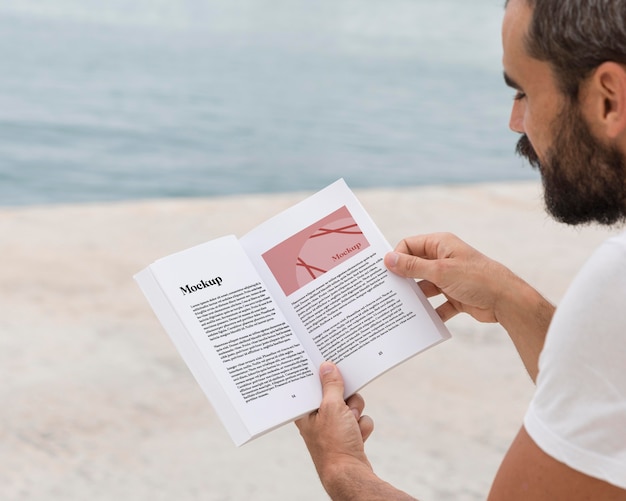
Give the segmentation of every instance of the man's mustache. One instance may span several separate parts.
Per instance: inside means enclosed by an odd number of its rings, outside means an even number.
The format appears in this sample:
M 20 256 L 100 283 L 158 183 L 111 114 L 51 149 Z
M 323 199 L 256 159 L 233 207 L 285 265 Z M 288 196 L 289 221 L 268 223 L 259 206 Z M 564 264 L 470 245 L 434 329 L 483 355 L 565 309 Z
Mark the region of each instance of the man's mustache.
M 520 156 L 527 159 L 531 166 L 540 169 L 541 168 L 541 164 L 538 156 L 526 134 L 523 134 L 517 143 L 515 151 Z

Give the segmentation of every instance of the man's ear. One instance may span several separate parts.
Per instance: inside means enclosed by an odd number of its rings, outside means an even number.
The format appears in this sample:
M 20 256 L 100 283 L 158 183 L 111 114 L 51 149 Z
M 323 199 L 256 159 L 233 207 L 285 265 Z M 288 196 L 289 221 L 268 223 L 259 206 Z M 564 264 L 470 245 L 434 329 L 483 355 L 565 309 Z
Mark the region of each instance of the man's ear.
M 621 136 L 626 137 L 626 66 L 613 62 L 605 62 L 596 68 L 586 89 L 584 98 L 587 102 L 587 109 L 592 115 L 592 120 L 608 139 L 615 139 Z

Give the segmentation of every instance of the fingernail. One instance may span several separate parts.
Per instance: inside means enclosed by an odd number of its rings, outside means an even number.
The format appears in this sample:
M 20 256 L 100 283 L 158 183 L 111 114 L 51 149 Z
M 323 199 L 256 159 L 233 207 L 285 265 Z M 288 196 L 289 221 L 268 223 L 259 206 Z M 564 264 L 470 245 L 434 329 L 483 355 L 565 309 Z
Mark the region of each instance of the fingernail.
M 323 376 L 329 374 L 334 370 L 334 366 L 333 364 L 328 362 L 324 362 L 320 367 L 319 373 Z
M 398 253 L 394 252 L 389 252 L 386 256 L 385 260 L 388 267 L 394 267 L 398 264 L 399 257 Z

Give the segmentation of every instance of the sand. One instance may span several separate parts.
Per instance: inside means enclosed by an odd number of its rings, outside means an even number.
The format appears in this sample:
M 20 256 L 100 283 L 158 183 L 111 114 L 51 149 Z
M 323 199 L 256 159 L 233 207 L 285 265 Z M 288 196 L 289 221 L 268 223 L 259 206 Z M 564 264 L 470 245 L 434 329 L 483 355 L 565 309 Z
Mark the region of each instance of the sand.
M 311 462 L 294 425 L 288 425 L 240 448 L 235 448 L 132 279 L 132 275 L 159 257 L 225 234 L 240 234 L 304 197 L 304 193 L 276 195 L 0 209 L 0 298 L 0 401 L 0 499 L 7 500 L 263 500 L 326 500 Z M 367 447 L 377 474 L 423 500 L 484 500 L 500 460 L 519 427 L 534 388 L 509 340 L 499 326 L 481 324 L 460 315 L 449 323 L 453 339 L 405 363 L 368 386 L 362 391 L 377 428 Z M 452 231 L 487 254 L 505 263 L 557 303 L 575 273 L 594 248 L 615 230 L 590 228 L 572 229 L 553 223 L 543 212 L 540 189 L 536 182 L 356 191 L 359 197 L 392 244 L 415 232 Z

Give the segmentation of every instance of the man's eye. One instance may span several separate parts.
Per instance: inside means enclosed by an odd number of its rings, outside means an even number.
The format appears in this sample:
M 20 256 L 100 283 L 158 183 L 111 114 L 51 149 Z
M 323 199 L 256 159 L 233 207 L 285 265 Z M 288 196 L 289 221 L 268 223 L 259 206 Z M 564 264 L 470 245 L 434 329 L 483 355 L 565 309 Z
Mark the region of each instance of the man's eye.
M 514 95 L 514 100 L 517 101 L 524 99 L 526 96 L 525 92 L 519 91 Z

